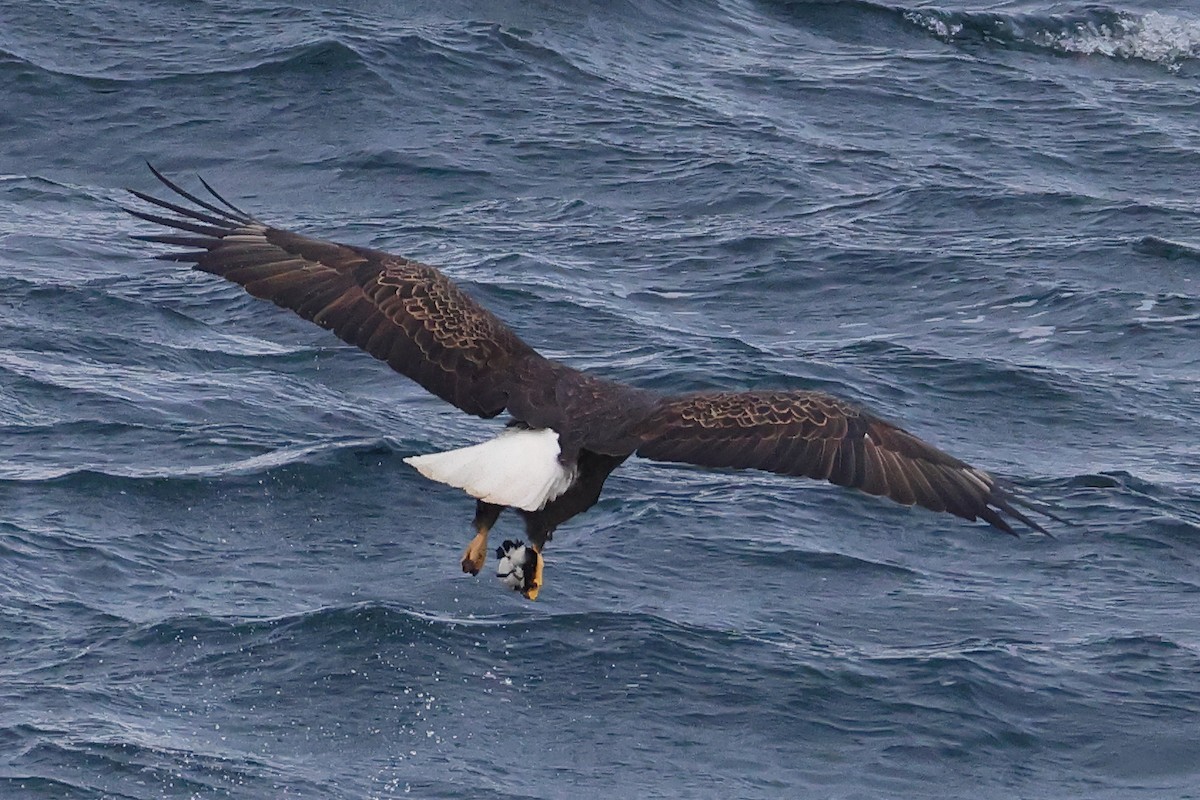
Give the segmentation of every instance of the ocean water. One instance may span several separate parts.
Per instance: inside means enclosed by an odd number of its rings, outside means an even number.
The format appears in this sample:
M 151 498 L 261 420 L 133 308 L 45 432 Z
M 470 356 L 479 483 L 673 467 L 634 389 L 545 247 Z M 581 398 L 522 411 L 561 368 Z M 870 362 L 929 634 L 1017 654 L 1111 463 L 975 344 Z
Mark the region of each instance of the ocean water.
M 1200 796 L 1200 16 L 1193 2 L 907 4 L 738 0 L 518 3 L 37 2 L 2 0 L 0 15 L 0 796 L 7 798 L 791 798 L 1178 798 Z M 1074 523 L 1016 540 L 969 523 L 820 485 L 755 473 L 719 473 L 633 460 L 614 475 L 599 506 L 561 528 L 547 552 L 547 586 L 535 604 L 458 568 L 473 509 L 470 498 L 420 478 L 402 458 L 484 439 L 500 424 L 468 418 L 326 333 L 129 239 L 151 228 L 121 212 L 125 187 L 153 190 L 147 159 L 192 188 L 199 173 L 234 202 L 277 225 L 437 263 L 549 357 L 662 391 L 766 387 L 819 388 L 861 402 L 966 460 L 1019 482 Z

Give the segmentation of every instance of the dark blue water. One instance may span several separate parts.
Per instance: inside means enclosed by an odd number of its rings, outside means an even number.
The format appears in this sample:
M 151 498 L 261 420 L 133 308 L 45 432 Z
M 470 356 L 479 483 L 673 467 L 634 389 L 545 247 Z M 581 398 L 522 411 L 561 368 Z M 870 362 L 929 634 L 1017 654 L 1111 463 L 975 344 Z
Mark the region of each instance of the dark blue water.
M 5 2 L 0 14 L 0 796 L 17 798 L 718 797 L 1195 797 L 1200 795 L 1200 18 L 1193 4 L 766 2 L 487 3 Z M 562 528 L 547 553 L 547 586 L 536 604 L 458 569 L 473 504 L 457 491 L 422 480 L 401 458 L 485 439 L 496 427 L 465 417 L 331 336 L 128 238 L 150 227 L 121 213 L 122 187 L 152 188 L 143 159 L 188 182 L 199 172 L 231 199 L 274 224 L 415 256 L 441 266 L 550 357 L 659 390 L 805 386 L 857 399 L 965 459 L 1027 485 L 1078 525 L 1016 540 L 964 522 L 811 483 L 632 461 L 614 476 L 599 507 Z

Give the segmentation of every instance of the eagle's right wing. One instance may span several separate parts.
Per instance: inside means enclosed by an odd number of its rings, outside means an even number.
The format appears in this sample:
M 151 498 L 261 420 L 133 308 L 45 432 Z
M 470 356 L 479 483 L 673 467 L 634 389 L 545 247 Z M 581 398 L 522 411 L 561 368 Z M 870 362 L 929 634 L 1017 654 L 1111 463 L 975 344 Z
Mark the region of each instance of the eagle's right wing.
M 201 199 L 178 186 L 150 167 L 156 177 L 190 206 L 130 190 L 139 199 L 173 213 L 173 217 L 127 208 L 138 218 L 178 231 L 135 237 L 189 249 L 157 256 L 161 259 L 194 263 L 196 268 L 241 285 L 251 294 L 291 310 L 385 362 L 432 393 L 471 414 L 491 418 L 505 409 L 521 371 L 512 368 L 541 358 L 497 317 L 474 301 L 435 268 L 385 252 L 315 239 L 265 225 L 223 199 L 205 184 L 220 205 Z

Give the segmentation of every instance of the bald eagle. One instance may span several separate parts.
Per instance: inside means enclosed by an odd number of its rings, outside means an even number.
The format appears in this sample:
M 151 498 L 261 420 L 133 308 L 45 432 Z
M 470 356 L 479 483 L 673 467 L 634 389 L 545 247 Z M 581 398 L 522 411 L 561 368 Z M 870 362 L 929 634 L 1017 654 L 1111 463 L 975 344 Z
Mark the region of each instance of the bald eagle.
M 177 197 L 167 200 L 130 188 L 131 194 L 157 210 L 125 209 L 140 219 L 174 230 L 134 238 L 187 249 L 157 255 L 159 259 L 190 263 L 327 329 L 467 413 L 490 419 L 506 411 L 512 421 L 496 438 L 469 447 L 404 459 L 426 477 L 463 490 L 475 498 L 474 535 L 461 560 L 462 570 L 476 576 L 485 565 L 489 532 L 507 507 L 523 516 L 527 541 L 506 541 L 497 551 L 499 578 L 529 599 L 536 599 L 544 580 L 542 550 L 560 525 L 596 504 L 608 475 L 632 455 L 715 468 L 749 468 L 822 480 L 973 521 L 979 519 L 1006 533 L 1015 534 L 1008 518 L 1046 534 L 1021 508 L 1059 519 L 1040 505 L 1016 496 L 1006 483 L 953 457 L 857 405 L 820 392 L 797 390 L 718 392 L 664 395 L 599 377 L 544 357 L 436 268 L 382 251 L 315 239 L 267 225 L 228 202 L 201 179 L 211 201 L 183 189 L 150 166 L 153 175 Z

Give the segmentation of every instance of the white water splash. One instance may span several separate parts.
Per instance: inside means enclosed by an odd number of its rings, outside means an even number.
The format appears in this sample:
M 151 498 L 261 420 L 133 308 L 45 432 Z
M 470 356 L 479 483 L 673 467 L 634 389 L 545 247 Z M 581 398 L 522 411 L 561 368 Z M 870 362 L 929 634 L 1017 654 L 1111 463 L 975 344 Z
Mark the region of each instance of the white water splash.
M 1142 15 L 1123 14 L 1116 25 L 1080 25 L 1071 30 L 1056 32 L 1044 31 L 1035 36 L 1035 41 L 1062 52 L 1140 60 L 1162 64 L 1172 71 L 1178 71 L 1184 61 L 1200 57 L 1200 20 L 1152 11 Z
M 950 41 L 956 39 L 963 31 L 963 23 L 948 21 L 940 17 L 915 11 L 907 11 L 903 14 L 907 21 L 925 29 L 944 41 Z
M 1123 12 L 1106 12 L 1074 18 L 1050 16 L 1043 17 L 1019 15 L 965 14 L 937 11 L 911 10 L 903 13 L 906 20 L 948 43 L 975 41 L 998 43 L 1019 47 L 1046 48 L 1056 53 L 1140 60 L 1163 65 L 1176 73 L 1185 61 L 1200 58 L 1200 18 L 1153 11 L 1142 14 Z

